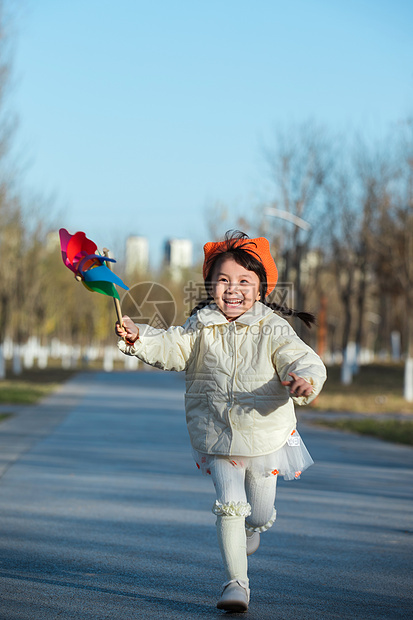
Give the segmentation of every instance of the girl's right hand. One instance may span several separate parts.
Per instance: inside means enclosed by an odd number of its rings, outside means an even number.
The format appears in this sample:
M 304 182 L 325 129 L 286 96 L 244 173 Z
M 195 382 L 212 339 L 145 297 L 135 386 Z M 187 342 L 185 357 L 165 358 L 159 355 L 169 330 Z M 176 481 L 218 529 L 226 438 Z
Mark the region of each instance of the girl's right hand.
M 304 396 L 306 397 L 310 395 L 313 391 L 313 386 L 308 382 L 304 379 L 291 372 L 292 373 L 288 373 L 293 379 L 289 381 L 281 381 L 282 385 L 289 387 L 291 395 L 298 397 Z
M 139 337 L 139 329 L 127 315 L 122 317 L 123 328 L 117 320 L 115 327 L 115 331 L 117 335 L 125 340 L 128 344 L 132 345 Z

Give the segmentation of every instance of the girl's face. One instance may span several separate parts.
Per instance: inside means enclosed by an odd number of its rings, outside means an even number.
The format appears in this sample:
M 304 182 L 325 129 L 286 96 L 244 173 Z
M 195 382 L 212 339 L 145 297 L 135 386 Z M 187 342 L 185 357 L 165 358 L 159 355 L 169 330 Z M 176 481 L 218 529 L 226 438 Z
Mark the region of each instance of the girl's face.
M 212 295 L 215 302 L 218 307 L 228 319 L 235 319 L 251 308 L 255 302 L 260 296 L 259 292 L 260 282 L 256 273 L 248 270 L 239 264 L 233 259 L 229 257 L 217 262 L 212 275 Z

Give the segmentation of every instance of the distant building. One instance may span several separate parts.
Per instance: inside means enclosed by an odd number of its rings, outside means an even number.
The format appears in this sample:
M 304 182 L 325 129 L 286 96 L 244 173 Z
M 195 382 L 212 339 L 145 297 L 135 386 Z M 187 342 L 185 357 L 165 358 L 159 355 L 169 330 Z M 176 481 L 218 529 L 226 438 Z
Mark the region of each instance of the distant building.
M 185 239 L 171 239 L 166 241 L 165 246 L 164 263 L 166 267 L 170 269 L 172 277 L 175 279 L 179 279 L 183 269 L 192 267 L 192 241 Z
M 129 236 L 126 241 L 126 274 L 128 275 L 137 272 L 145 272 L 148 270 L 149 262 L 149 249 L 147 237 L 135 236 Z
M 60 251 L 60 241 L 59 232 L 57 231 L 51 231 L 47 233 L 46 238 L 46 251 L 51 253 L 57 250 L 58 248 Z
M 302 260 L 301 265 L 301 279 L 303 283 L 307 283 L 312 272 L 313 274 L 322 262 L 322 256 L 320 251 L 309 251 Z

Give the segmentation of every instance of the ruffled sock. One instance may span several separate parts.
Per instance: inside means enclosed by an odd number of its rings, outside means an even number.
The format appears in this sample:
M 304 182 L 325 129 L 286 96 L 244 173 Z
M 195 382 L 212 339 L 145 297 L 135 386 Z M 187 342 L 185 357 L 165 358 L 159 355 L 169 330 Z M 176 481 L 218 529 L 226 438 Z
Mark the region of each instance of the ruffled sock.
M 218 515 L 216 524 L 218 541 L 224 565 L 226 576 L 228 581 L 235 580 L 241 580 L 248 585 L 248 567 L 246 551 L 246 542 L 245 517 L 241 516 L 232 516 Z

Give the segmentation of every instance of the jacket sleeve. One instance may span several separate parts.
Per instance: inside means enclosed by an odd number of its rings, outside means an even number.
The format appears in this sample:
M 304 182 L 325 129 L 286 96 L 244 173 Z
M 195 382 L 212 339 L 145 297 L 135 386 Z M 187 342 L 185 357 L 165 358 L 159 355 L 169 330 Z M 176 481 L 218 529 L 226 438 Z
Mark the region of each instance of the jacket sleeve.
M 118 346 L 119 350 L 126 354 L 135 356 L 144 362 L 152 366 L 165 370 L 181 371 L 185 369 L 191 354 L 196 336 L 196 329 L 193 322 L 189 319 L 184 326 L 172 326 L 168 330 L 156 329 L 147 325 L 138 325 L 139 329 L 139 339 L 132 345 L 128 345 L 122 340 L 118 341 Z
M 327 376 L 325 366 L 321 359 L 312 348 L 305 344 L 290 327 L 287 333 L 281 337 L 276 339 L 274 343 L 274 348 L 272 356 L 274 366 L 281 381 L 291 381 L 292 377 L 288 374 L 292 372 L 304 379 L 313 386 L 313 392 L 308 396 L 292 397 L 293 401 L 298 405 L 308 405 L 319 394 L 325 381 Z

